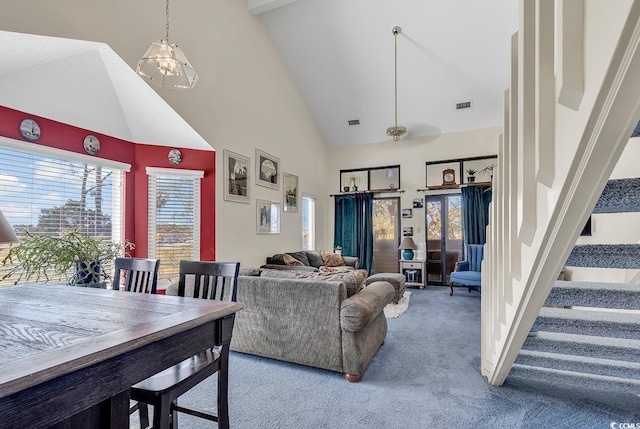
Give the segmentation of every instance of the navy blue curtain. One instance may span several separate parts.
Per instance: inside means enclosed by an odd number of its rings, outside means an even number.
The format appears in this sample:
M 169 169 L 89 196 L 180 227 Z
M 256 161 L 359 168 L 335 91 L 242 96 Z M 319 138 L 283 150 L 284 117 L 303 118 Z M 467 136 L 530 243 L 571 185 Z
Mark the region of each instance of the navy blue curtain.
M 463 234 L 465 244 L 484 244 L 486 241 L 486 229 L 489 219 L 489 206 L 492 196 L 491 187 L 487 186 L 470 186 L 462 188 L 462 204 Z
M 342 246 L 342 255 L 349 256 L 354 256 L 359 257 L 360 267 L 370 272 L 373 258 L 373 226 L 372 222 L 373 202 L 373 193 L 357 193 L 359 194 L 337 195 L 335 197 L 334 246 Z

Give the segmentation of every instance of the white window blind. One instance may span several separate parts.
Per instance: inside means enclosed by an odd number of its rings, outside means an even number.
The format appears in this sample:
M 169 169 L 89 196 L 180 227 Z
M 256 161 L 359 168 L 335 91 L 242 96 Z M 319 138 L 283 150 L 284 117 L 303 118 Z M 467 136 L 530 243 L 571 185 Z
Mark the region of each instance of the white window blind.
M 306 194 L 302 194 L 302 250 L 315 250 L 315 209 L 316 197 Z
M 16 231 L 19 238 L 25 236 L 27 231 L 32 234 L 55 236 L 62 232 L 77 229 L 94 237 L 110 239 L 120 243 L 122 236 L 122 184 L 123 170 L 113 167 L 113 163 L 108 161 L 98 164 L 102 160 L 91 157 L 84 157 L 58 150 L 54 151 L 49 148 L 23 144 L 19 147 L 26 147 L 37 152 L 28 152 L 24 150 L 16 150 L 17 145 L 13 143 L 6 144 L 4 138 L 0 143 L 0 209 Z M 0 279 L 12 267 L 0 267 Z M 0 258 L 3 259 L 9 249 L 0 250 Z M 12 284 L 14 280 L 8 278 L 1 284 Z M 62 278 L 51 280 L 67 280 Z
M 148 252 L 149 258 L 157 258 L 161 260 L 160 267 L 160 274 L 167 277 L 178 273 L 180 260 L 200 260 L 200 180 L 205 175 L 202 171 L 167 169 L 148 167 L 147 172 L 149 179 L 149 241 Z

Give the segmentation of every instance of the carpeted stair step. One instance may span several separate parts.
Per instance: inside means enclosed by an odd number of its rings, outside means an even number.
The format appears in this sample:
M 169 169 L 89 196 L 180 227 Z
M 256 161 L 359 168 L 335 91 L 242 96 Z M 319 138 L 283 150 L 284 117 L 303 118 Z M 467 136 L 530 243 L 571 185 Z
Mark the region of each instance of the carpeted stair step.
M 599 199 L 594 208 L 593 213 L 612 213 L 635 212 L 640 211 L 640 178 L 629 178 L 625 179 L 614 179 L 608 181 Z
M 539 367 L 600 375 L 614 377 L 635 379 L 640 381 L 640 363 L 572 355 L 526 350 L 521 350 L 515 362 L 515 363 L 534 367 Z
M 514 364 L 511 370 L 509 377 L 514 377 L 547 381 L 554 384 L 562 383 L 578 387 L 582 389 L 588 388 L 592 389 L 617 392 L 640 393 L 640 380 L 584 373 L 562 370 L 530 366 L 519 364 Z
M 562 333 L 540 331 L 532 334 L 527 338 L 521 350 L 526 350 L 576 355 L 595 358 L 618 360 L 640 363 L 640 340 L 634 340 Z
M 610 283 L 584 282 L 566 281 L 557 281 L 546 300 L 546 305 L 569 306 L 640 310 L 640 285 L 636 284 Z
M 564 333 L 630 339 L 637 339 L 640 331 L 640 314 L 625 313 L 604 311 L 593 311 L 547 307 L 543 307 L 533 326 L 532 331 L 564 332 Z
M 575 245 L 566 262 L 565 266 L 582 267 L 609 268 L 630 269 L 640 269 L 640 244 L 590 244 L 586 245 Z

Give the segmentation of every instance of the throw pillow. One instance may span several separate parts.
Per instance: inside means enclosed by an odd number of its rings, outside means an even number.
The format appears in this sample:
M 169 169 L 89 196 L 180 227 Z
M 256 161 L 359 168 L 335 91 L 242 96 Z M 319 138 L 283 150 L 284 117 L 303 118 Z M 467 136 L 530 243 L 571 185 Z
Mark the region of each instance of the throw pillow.
M 286 265 L 293 266 L 303 266 L 303 263 L 297 259 L 290 255 L 285 253 L 284 255 L 283 253 L 283 259 Z
M 310 266 L 310 264 L 305 251 L 299 251 L 295 252 L 287 252 L 287 254 L 288 254 L 302 263 L 302 265 L 306 266 Z
M 309 261 L 309 265 L 313 267 L 318 268 L 324 265 L 324 260 L 323 262 L 322 256 L 320 252 L 315 250 L 313 251 L 306 251 L 306 255 L 307 255 Z
M 269 258 L 267 258 L 267 263 L 270 264 L 285 265 L 283 258 L 283 254 L 276 254 Z
M 321 253 L 323 261 L 324 261 L 324 265 L 328 267 L 334 267 L 341 266 L 345 265 L 345 264 L 344 260 L 340 254 L 322 251 Z

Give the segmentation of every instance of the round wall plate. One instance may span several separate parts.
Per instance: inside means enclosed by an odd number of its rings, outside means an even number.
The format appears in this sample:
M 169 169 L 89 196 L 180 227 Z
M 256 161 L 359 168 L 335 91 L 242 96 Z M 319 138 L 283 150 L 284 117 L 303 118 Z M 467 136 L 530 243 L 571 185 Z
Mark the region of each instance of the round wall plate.
M 20 132 L 23 138 L 28 141 L 33 142 L 39 139 L 41 134 L 40 128 L 36 121 L 32 119 L 28 118 L 23 120 L 20 125 Z
M 87 135 L 84 139 L 84 149 L 88 154 L 95 155 L 99 152 L 100 148 L 100 143 L 98 139 L 98 138 L 93 135 Z
M 174 165 L 177 165 L 181 163 L 182 159 L 182 155 L 180 151 L 176 149 L 172 149 L 169 153 L 168 158 L 170 163 Z

